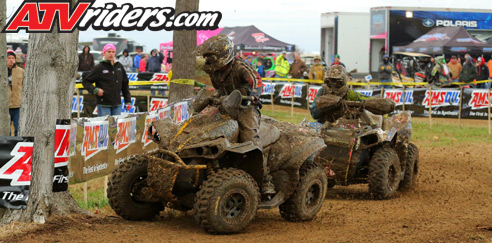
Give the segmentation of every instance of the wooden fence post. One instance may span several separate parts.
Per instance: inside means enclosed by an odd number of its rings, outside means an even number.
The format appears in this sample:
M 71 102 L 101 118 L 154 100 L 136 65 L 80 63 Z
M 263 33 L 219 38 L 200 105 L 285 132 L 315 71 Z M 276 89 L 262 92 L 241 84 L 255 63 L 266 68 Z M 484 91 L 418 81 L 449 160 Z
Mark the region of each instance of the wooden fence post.
M 458 125 L 458 129 L 460 130 L 461 124 L 461 120 L 462 114 L 461 116 L 462 111 L 462 107 L 463 93 L 463 87 L 460 87 L 460 94 L 459 109 Z
M 87 186 L 88 188 L 87 182 L 84 182 L 83 190 L 84 198 L 84 202 L 87 207 L 88 204 L 88 190 Z
M 491 127 L 491 111 L 492 95 L 492 89 L 489 89 L 489 97 L 487 98 L 489 98 L 488 102 L 489 100 L 488 109 L 488 132 L 490 136 L 492 134 Z
M 271 88 L 271 96 L 270 94 L 271 98 L 271 106 L 273 112 L 274 110 L 274 91 L 273 80 L 270 80 Z
M 429 127 L 432 128 L 432 87 L 429 87 Z
M 405 109 L 406 96 L 405 89 L 406 91 L 405 85 L 402 85 L 403 89 L 402 87 L 402 96 L 403 98 L 402 107 L 404 113 Z
M 147 112 L 151 111 L 150 110 L 151 105 L 150 102 L 150 95 L 147 95 Z
M 295 88 L 296 88 L 294 84 L 293 85 L 291 81 L 291 91 L 292 89 L 291 96 L 291 117 L 293 117 L 294 111 L 294 104 Z

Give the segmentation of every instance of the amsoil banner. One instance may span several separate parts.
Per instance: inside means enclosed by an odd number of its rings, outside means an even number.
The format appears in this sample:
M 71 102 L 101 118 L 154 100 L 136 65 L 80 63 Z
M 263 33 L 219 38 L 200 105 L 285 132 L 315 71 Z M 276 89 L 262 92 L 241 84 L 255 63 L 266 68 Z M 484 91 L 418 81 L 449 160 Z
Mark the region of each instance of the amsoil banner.
M 14 209 L 22 209 L 26 207 L 29 194 L 29 188 L 31 175 L 32 155 L 34 140 L 32 137 L 12 137 L 0 136 L 0 207 Z
M 429 117 L 429 107 L 433 117 L 438 117 L 459 118 L 460 99 L 461 101 L 462 111 L 461 118 L 487 119 L 488 111 L 488 90 L 482 89 L 463 89 L 463 93 L 462 98 L 458 88 L 446 88 L 429 90 L 425 88 L 407 88 L 404 90 L 401 88 L 385 89 L 382 97 L 392 99 L 396 104 L 395 112 L 410 111 L 412 116 L 423 117 Z M 268 104 L 270 103 L 272 91 L 275 104 L 290 106 L 293 94 L 294 96 L 294 106 L 299 107 L 305 107 L 307 100 L 311 105 L 322 86 L 311 86 L 295 84 L 295 85 L 283 83 L 264 83 L 264 92 L 261 97 L 262 102 Z M 381 97 L 381 89 L 354 89 L 354 91 L 369 97 Z
M 68 167 L 71 148 L 72 142 L 72 138 L 71 133 L 76 131 L 72 131 L 72 127 L 70 124 L 70 120 L 66 119 L 58 119 L 56 123 L 55 137 L 54 162 L 53 192 L 67 191 L 68 187 L 68 181 L 69 171 Z
M 149 112 L 97 118 L 89 118 L 73 119 L 71 129 L 76 129 L 75 151 L 72 155 L 70 145 L 70 170 L 69 179 L 72 184 L 88 181 L 103 176 L 110 174 L 116 167 L 120 163 L 131 156 L 137 155 L 157 149 L 157 145 L 147 138 L 147 134 L 148 128 L 153 121 L 161 119 L 169 118 L 177 123 L 181 123 L 190 117 L 191 100 L 184 100 L 184 101 L 168 105 L 155 111 Z
M 168 73 L 160 73 L 142 72 L 138 73 L 134 72 L 136 73 L 127 73 L 127 76 L 130 82 L 135 81 L 154 81 L 159 82 L 159 84 L 139 85 L 130 85 L 129 88 L 131 90 L 168 90 L 168 87 L 167 83 L 169 82 L 169 77 Z M 81 78 L 76 81 L 78 83 L 82 82 L 83 79 L 88 72 L 79 72 Z
M 489 94 L 488 90 L 480 89 L 465 89 L 463 92 L 464 100 L 462 104 L 462 117 L 469 117 L 474 118 L 487 119 L 488 114 L 489 100 Z

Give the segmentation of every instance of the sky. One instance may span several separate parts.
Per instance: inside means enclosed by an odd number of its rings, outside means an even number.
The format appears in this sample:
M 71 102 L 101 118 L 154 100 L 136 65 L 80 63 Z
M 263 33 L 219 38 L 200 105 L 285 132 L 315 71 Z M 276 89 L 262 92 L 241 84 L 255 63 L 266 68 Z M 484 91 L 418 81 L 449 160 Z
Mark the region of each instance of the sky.
M 297 45 L 298 49 L 304 52 L 319 52 L 320 46 L 320 19 L 322 13 L 331 12 L 369 12 L 371 7 L 388 6 L 451 8 L 465 8 L 492 9 L 492 0 L 474 0 L 472 5 L 470 1 L 456 0 L 416 0 L 412 1 L 404 0 L 285 0 L 246 0 L 242 1 L 234 0 L 200 0 L 199 11 L 220 11 L 223 15 L 218 27 L 228 27 L 254 25 L 264 32 L 281 41 Z M 155 32 L 148 30 L 143 31 L 133 31 L 129 32 L 121 31 L 115 32 L 124 37 L 130 38 L 146 46 L 147 50 L 158 48 L 160 43 L 172 41 L 172 32 L 166 31 L 159 31 Z M 113 2 L 119 5 L 126 3 L 131 3 L 135 6 L 148 7 L 175 7 L 175 0 L 96 0 L 94 6 L 103 6 L 107 2 Z M 91 41 L 96 37 L 108 36 L 106 31 L 87 30 L 79 33 L 79 42 Z M 10 17 L 21 4 L 21 0 L 7 0 L 7 17 Z

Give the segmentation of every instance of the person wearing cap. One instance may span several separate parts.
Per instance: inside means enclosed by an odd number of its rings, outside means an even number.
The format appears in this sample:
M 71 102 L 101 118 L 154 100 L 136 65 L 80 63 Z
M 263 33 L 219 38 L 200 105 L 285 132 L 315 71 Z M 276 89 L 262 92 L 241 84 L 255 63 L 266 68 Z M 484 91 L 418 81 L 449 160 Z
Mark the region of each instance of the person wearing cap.
M 344 67 L 345 68 L 347 67 L 341 62 L 340 61 L 340 55 L 336 54 L 335 54 L 334 58 L 334 62 L 330 65 L 332 66 L 336 65 L 340 65 Z
M 125 70 L 122 64 L 115 60 L 116 47 L 112 44 L 106 44 L 103 49 L 104 60 L 94 67 L 84 78 L 82 82 L 83 86 L 92 94 L 96 95 L 98 114 L 98 116 L 115 115 L 121 115 L 121 98 L 120 93 L 122 93 L 125 101 L 125 109 L 129 110 L 131 99 L 129 88 L 129 81 Z
M 458 61 L 456 56 L 452 54 L 451 59 L 447 65 L 448 66 L 450 70 L 452 75 L 451 78 L 453 83 L 455 82 L 459 82 L 460 75 L 462 70 L 462 66 Z
M 17 136 L 18 134 L 18 127 L 22 94 L 24 75 L 25 72 L 23 68 L 19 67 L 16 63 L 16 54 L 12 51 L 8 51 L 7 54 L 8 81 L 9 108 L 10 119 L 14 126 L 14 135 Z
M 282 52 L 282 55 L 276 58 L 275 65 L 275 78 L 287 78 L 287 74 L 289 73 L 290 66 L 288 61 L 286 57 L 286 52 Z
M 489 76 L 489 70 L 487 66 L 485 64 L 485 59 L 482 57 L 478 57 L 477 62 L 477 71 L 478 69 L 477 81 L 479 81 L 488 80 Z M 485 83 L 481 83 L 477 84 L 477 88 L 488 89 L 490 88 L 489 83 L 489 82 Z
M 378 70 L 379 74 L 379 78 L 381 83 L 392 83 L 392 71 L 393 71 L 391 63 L 389 63 L 389 57 L 388 55 L 384 55 L 383 57 L 383 61 L 380 65 Z M 385 89 L 393 87 L 390 85 L 383 85 L 382 87 L 386 88 Z
M 315 56 L 314 59 L 315 63 L 312 65 L 311 66 L 309 72 L 309 79 L 312 80 L 319 80 L 323 81 L 325 78 L 325 69 L 324 67 L 321 63 L 321 57 L 319 56 Z
M 463 65 L 462 71 L 461 74 L 461 80 L 466 83 L 470 83 L 474 81 L 477 77 L 478 76 L 478 72 L 477 68 L 473 62 L 473 61 L 472 57 L 468 54 L 466 54 L 465 57 L 465 62 Z M 471 86 L 474 87 L 473 83 Z

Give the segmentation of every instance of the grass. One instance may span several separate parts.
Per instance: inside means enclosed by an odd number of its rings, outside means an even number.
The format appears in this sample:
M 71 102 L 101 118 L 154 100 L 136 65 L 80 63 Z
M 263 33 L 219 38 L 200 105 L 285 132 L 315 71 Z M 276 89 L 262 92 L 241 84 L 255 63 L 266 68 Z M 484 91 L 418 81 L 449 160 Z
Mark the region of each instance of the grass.
M 492 136 L 488 136 L 487 126 L 481 125 L 463 125 L 459 130 L 455 119 L 441 120 L 435 121 L 431 130 L 427 119 L 413 119 L 412 123 L 413 129 L 412 140 L 417 142 L 421 146 L 439 147 L 469 143 L 492 142 Z M 108 203 L 108 199 L 104 195 L 104 178 L 99 178 L 88 182 L 88 201 L 87 206 L 84 202 L 83 193 L 83 183 L 75 185 L 71 185 L 69 189 L 79 206 L 93 213 L 101 213 L 109 215 L 114 214 Z M 275 106 L 273 111 L 270 105 L 265 105 L 261 111 L 262 115 L 269 116 L 278 120 L 290 122 L 298 125 L 305 117 L 310 122 L 314 121 L 306 109 L 295 108 L 295 113 L 291 117 L 290 107 Z
M 311 116 L 307 114 L 304 114 L 294 113 L 292 117 L 290 112 L 280 111 L 272 111 L 270 107 L 268 106 L 267 106 L 261 110 L 261 114 L 264 115 L 277 119 L 277 120 L 289 122 L 296 124 L 300 124 L 303 119 L 307 119 L 308 121 L 313 122 L 314 120 Z
M 434 124 L 431 129 L 428 122 L 418 121 L 413 121 L 412 126 L 412 138 L 426 146 L 437 147 L 455 145 L 466 143 L 488 143 L 492 142 L 492 137 L 488 133 L 488 128 L 481 126 L 466 126 L 459 128 L 457 124 L 445 123 Z

